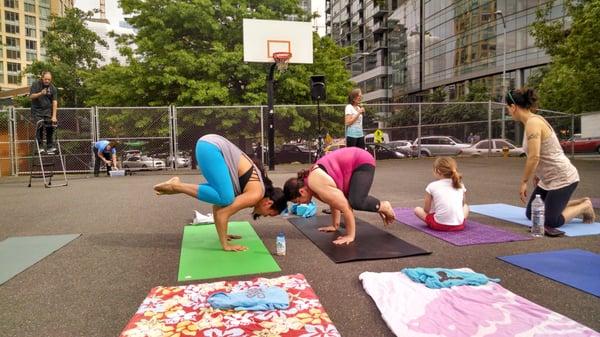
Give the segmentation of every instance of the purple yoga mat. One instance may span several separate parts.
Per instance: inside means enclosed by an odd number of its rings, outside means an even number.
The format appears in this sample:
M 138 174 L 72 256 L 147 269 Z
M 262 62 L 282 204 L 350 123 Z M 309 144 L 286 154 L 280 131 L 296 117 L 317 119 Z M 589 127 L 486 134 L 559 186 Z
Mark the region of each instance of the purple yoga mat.
M 592 203 L 594 208 L 596 208 L 596 209 L 600 208 L 600 198 L 591 198 Z
M 432 230 L 414 214 L 413 209 L 405 208 L 394 208 L 396 220 L 445 241 L 458 246 L 518 241 L 531 240 L 532 236 L 514 233 L 476 222 L 471 220 L 467 220 L 464 231 L 447 232 Z

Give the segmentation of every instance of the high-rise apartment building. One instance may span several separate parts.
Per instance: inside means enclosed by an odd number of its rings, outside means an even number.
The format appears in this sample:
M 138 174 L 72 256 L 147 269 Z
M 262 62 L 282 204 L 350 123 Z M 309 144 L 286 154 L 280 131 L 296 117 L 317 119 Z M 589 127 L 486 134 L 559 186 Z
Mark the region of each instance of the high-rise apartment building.
M 506 84 L 508 88 L 523 86 L 533 70 L 550 62 L 550 58 L 541 50 L 535 46 L 535 41 L 530 32 L 530 25 L 536 21 L 536 10 L 547 4 L 549 0 L 327 0 L 327 32 L 340 46 L 354 46 L 354 55 L 345 61 L 354 81 L 363 89 L 365 101 L 376 102 L 416 101 L 435 88 L 442 88 L 447 91 L 449 100 L 453 100 L 466 94 L 470 85 L 474 83 L 484 84 L 490 91 L 493 97 L 500 97 L 502 92 L 502 71 L 506 68 Z M 549 18 L 556 20 L 567 20 L 562 1 L 554 1 Z M 506 42 L 503 37 L 506 29 Z
M 22 75 L 23 70 L 34 61 L 45 58 L 45 50 L 41 46 L 41 42 L 49 27 L 51 15 L 63 16 L 66 9 L 73 7 L 73 0 L 0 0 L 0 39 L 2 43 L 0 50 L 2 57 L 0 64 L 0 86 L 2 90 L 16 89 L 29 86 L 33 79 Z

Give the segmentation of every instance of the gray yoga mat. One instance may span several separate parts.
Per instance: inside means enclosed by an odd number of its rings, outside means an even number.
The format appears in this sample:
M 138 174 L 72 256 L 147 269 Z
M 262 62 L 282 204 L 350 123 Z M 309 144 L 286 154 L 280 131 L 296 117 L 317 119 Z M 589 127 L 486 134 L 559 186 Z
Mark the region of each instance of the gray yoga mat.
M 0 242 L 0 284 L 2 284 L 18 274 L 59 249 L 81 235 L 79 234 L 69 234 L 67 235 L 48 235 L 38 236 L 12 237 Z

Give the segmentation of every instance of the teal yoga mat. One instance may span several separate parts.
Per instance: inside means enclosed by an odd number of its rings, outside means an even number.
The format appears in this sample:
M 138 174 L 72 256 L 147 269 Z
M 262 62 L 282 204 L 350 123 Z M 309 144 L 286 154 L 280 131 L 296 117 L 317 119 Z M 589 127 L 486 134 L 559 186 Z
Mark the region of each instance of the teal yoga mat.
M 2 284 L 21 272 L 25 270 L 36 263 L 64 246 L 73 240 L 80 236 L 80 234 L 70 234 L 66 235 L 48 235 L 38 236 L 12 237 L 0 242 L 0 284 Z
M 532 222 L 525 217 L 525 208 L 499 203 L 496 204 L 470 205 L 470 210 L 473 212 L 511 222 L 530 227 Z M 559 230 L 564 231 L 566 236 L 576 236 L 595 235 L 600 234 L 600 223 L 596 222 L 589 224 L 583 223 L 581 219 L 573 219 L 572 221 L 560 227 Z

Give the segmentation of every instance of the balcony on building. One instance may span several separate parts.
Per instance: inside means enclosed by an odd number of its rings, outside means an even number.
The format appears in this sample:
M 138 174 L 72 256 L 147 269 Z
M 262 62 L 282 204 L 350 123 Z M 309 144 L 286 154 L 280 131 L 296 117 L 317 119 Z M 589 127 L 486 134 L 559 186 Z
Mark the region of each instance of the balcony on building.
M 373 24 L 373 34 L 381 34 L 385 32 L 390 30 L 390 29 L 385 21 L 381 21 Z
M 380 5 L 375 5 L 373 8 L 373 18 L 376 18 L 383 17 L 390 12 L 389 11 L 387 8 L 386 8 Z
M 384 49 L 388 48 L 388 46 L 387 42 L 383 39 L 375 41 L 374 40 L 372 51 L 374 52 L 380 49 Z

